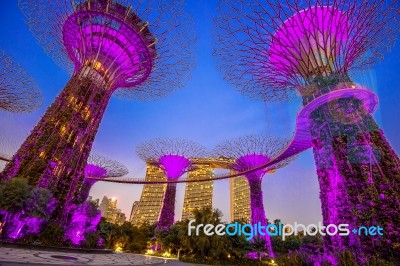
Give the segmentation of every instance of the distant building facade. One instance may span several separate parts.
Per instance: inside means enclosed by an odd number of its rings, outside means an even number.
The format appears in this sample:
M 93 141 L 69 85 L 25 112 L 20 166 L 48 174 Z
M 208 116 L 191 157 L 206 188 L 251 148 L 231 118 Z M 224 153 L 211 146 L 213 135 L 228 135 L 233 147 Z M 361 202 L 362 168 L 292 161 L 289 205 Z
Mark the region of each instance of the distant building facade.
M 132 223 L 134 216 L 135 213 L 137 208 L 138 208 L 139 202 L 140 201 L 134 201 L 132 205 L 131 212 L 129 218 L 129 222 L 131 222 Z
M 162 184 L 145 184 L 139 201 L 133 204 L 130 217 L 130 221 L 135 225 L 146 223 L 152 224 L 157 222 L 160 214 L 165 186 Z M 200 209 L 206 207 L 212 207 L 213 203 L 213 180 L 201 182 L 190 182 L 186 183 L 183 209 L 182 214 L 182 220 L 193 218 L 192 212 L 196 209 Z M 250 193 L 247 181 L 244 177 L 236 177 L 230 179 L 230 217 L 231 221 L 237 220 L 250 221 Z M 214 168 L 228 169 L 234 161 L 233 159 L 223 158 L 191 158 L 194 170 L 188 173 L 187 180 L 192 180 L 208 178 L 211 179 L 214 177 Z M 165 174 L 156 164 L 147 163 L 147 167 L 145 180 L 152 181 L 165 180 Z
M 122 213 L 120 209 L 117 208 L 117 199 L 109 198 L 106 196 L 104 196 L 99 206 L 99 210 L 101 211 L 102 217 L 104 217 L 108 222 L 121 225 L 122 224 L 126 221 L 126 217 L 124 213 Z
M 231 221 L 243 221 L 249 223 L 250 221 L 250 192 L 248 183 L 245 177 L 241 176 L 230 178 L 230 217 Z M 233 172 L 230 173 L 233 174 Z
M 193 219 L 193 211 L 196 209 L 200 209 L 206 207 L 212 207 L 213 189 L 213 181 L 207 181 L 205 182 L 190 182 L 186 183 L 184 202 L 182 214 L 182 220 L 189 219 Z M 211 164 L 206 162 L 202 162 L 199 160 L 192 160 L 193 165 L 196 169 L 188 173 L 188 180 L 193 180 L 207 178 L 211 179 L 214 175 L 214 170 Z

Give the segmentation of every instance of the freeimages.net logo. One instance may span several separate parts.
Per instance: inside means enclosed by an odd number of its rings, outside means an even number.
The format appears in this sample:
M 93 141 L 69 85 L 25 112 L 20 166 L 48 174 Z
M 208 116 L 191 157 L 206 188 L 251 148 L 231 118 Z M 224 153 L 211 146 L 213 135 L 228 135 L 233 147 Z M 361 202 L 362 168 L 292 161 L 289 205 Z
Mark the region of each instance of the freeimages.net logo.
M 252 239 L 256 236 L 264 236 L 267 234 L 270 236 L 281 236 L 283 241 L 287 236 L 294 235 L 298 235 L 301 231 L 305 235 L 317 235 L 318 233 L 323 236 L 327 235 L 332 236 L 336 235 L 343 236 L 349 236 L 350 234 L 370 236 L 382 236 L 384 232 L 383 228 L 379 226 L 368 226 L 370 227 L 362 226 L 351 229 L 349 224 L 338 224 L 340 225 L 330 224 L 324 227 L 320 221 L 318 225 L 314 224 L 305 225 L 295 222 L 293 225 L 289 224 L 283 224 L 280 222 L 277 224 L 269 224 L 265 226 L 260 222 L 253 224 L 241 224 L 237 222 L 225 225 L 226 224 L 220 224 L 216 225 L 210 224 L 203 224 L 193 225 L 196 221 L 191 219 L 188 224 L 188 235 L 200 236 L 201 230 L 205 235 L 210 236 L 215 234 L 221 236 L 225 235 L 233 236 L 237 235 L 239 236 L 244 235 L 249 242 Z

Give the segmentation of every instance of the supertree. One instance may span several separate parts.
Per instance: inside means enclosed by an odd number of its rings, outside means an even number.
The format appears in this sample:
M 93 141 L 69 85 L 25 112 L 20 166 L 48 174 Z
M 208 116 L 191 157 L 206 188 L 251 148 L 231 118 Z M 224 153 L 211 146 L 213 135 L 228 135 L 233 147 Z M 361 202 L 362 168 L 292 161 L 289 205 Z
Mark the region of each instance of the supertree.
M 32 78 L 28 76 L 25 70 L 19 65 L 15 63 L 13 59 L 4 52 L 0 50 L 0 110 L 18 113 L 21 112 L 30 112 L 40 107 L 42 100 L 41 94 Z
M 151 139 L 138 145 L 136 150 L 139 157 L 146 162 L 152 162 L 159 165 L 164 172 L 168 181 L 172 181 L 176 180 L 186 172 L 191 170 L 192 165 L 190 159 L 191 158 L 202 157 L 206 155 L 206 148 L 192 141 L 180 139 L 168 139 L 154 138 L 156 139 Z M 172 182 L 167 184 L 164 194 L 162 207 L 157 224 L 157 229 L 168 230 L 170 226 L 174 224 L 175 208 L 176 183 Z
M 134 1 L 124 0 L 87 0 L 77 1 L 51 0 L 20 0 L 20 7 L 26 17 L 27 23 L 34 35 L 45 50 L 59 65 L 73 71 L 72 77 L 6 167 L 3 173 L 3 178 L 11 178 L 18 175 L 28 177 L 31 184 L 50 189 L 60 202 L 54 217 L 64 223 L 67 214 L 63 211 L 73 198 L 84 177 L 83 173 L 93 142 L 111 95 L 120 88 L 118 95 L 130 98 L 147 99 L 165 96 L 174 89 L 183 87 L 189 76 L 189 71 L 193 65 L 191 60 L 194 37 L 191 31 L 192 20 L 183 11 L 183 1 L 167 0 L 154 1 L 138 0 Z
M 305 112 L 309 114 L 308 119 L 320 188 L 320 194 L 324 224 L 349 224 L 354 231 L 360 226 L 384 226 L 385 234 L 381 237 L 361 236 L 351 233 L 350 237 L 325 236 L 326 254 L 349 250 L 361 261 L 372 255 L 391 256 L 399 251 L 400 234 L 397 229 L 400 225 L 400 160 L 372 116 L 378 101 L 374 93 L 351 81 L 350 75 L 357 71 L 365 69 L 382 57 L 395 41 L 399 30 L 399 10 L 398 1 L 368 0 L 353 1 L 341 0 L 312 0 L 308 1 L 292 0 L 277 1 L 269 0 L 250 0 L 221 1 L 219 9 L 221 14 L 216 20 L 216 46 L 215 53 L 226 79 L 241 88 L 244 93 L 267 101 L 286 100 L 301 95 Z
M 95 183 L 101 178 L 112 177 L 120 177 L 128 174 L 128 169 L 123 165 L 116 161 L 111 160 L 101 156 L 92 154 L 88 158 L 87 165 L 85 166 L 84 175 L 85 177 L 81 187 L 78 191 L 78 196 L 77 194 L 76 200 L 78 204 L 82 203 L 88 198 L 90 190 Z M 95 177 L 97 179 L 91 179 Z
M 220 144 L 216 146 L 213 152 L 216 157 L 232 158 L 236 161 L 229 167 L 236 172 L 244 172 L 264 165 L 275 158 L 284 150 L 288 143 L 279 138 L 263 136 L 244 136 Z M 251 224 L 256 224 L 261 223 L 262 227 L 267 225 L 266 215 L 263 202 L 262 181 L 263 176 L 267 173 L 282 167 L 288 164 L 293 157 L 274 164 L 267 168 L 263 168 L 253 171 L 247 172 L 245 176 L 248 182 L 250 193 L 250 208 L 251 216 L 250 220 Z M 265 232 L 266 247 L 270 257 L 274 257 L 269 234 Z

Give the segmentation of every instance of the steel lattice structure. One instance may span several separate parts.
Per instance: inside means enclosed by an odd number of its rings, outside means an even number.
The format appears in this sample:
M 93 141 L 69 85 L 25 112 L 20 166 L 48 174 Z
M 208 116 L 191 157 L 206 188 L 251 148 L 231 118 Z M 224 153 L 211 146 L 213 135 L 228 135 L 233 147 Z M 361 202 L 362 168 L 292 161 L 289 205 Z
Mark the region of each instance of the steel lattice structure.
M 137 154 L 142 160 L 147 161 L 160 158 L 165 155 L 179 155 L 188 158 L 200 158 L 207 154 L 207 149 L 203 146 L 193 141 L 183 139 L 165 138 L 155 138 L 144 142 L 137 146 L 136 151 Z
M 296 0 L 274 1 L 270 0 L 228 1 L 222 0 L 219 8 L 221 15 L 217 20 L 217 43 L 215 53 L 219 60 L 219 65 L 228 80 L 237 85 L 243 92 L 266 101 L 291 99 L 297 92 L 301 95 L 304 107 L 297 118 L 309 129 L 309 134 L 303 134 L 308 140 L 301 146 L 306 147 L 311 140 L 319 179 L 324 224 L 349 224 L 351 229 L 376 224 L 386 225 L 386 235 L 379 240 L 351 234 L 348 238 L 336 236 L 325 236 L 325 258 L 315 258 L 337 264 L 334 252 L 350 250 L 359 263 L 364 264 L 379 248 L 382 258 L 399 257 L 399 249 L 386 243 L 400 243 L 400 233 L 393 229 L 400 226 L 400 160 L 372 116 L 378 104 L 378 97 L 372 92 L 351 80 L 351 73 L 364 69 L 380 59 L 396 40 L 400 28 L 399 1 L 367 0 L 352 1 L 342 0 L 328 0 L 304 1 Z
M 240 88 L 242 92 L 256 98 L 261 98 L 265 101 L 287 100 L 296 97 L 297 90 L 304 86 L 315 83 L 315 77 L 335 73 L 338 78 L 345 80 L 348 73 L 364 69 L 383 57 L 384 53 L 393 45 L 399 31 L 398 1 L 370 0 L 357 1 L 341 0 L 286 0 L 282 1 L 266 0 L 233 0 L 220 0 L 219 15 L 215 20 L 216 26 L 216 44 L 214 53 L 225 79 Z M 305 28 L 296 31 L 301 24 L 308 24 Z M 312 31 L 307 30 L 308 26 L 315 27 Z M 320 9 L 311 7 L 325 7 Z
M 0 50 L 0 110 L 18 113 L 23 112 L 30 112 L 40 107 L 42 102 L 42 96 L 35 83 L 31 77 L 27 75 L 26 71 L 19 65 L 15 63 L 13 59 L 4 52 Z
M 192 27 L 193 21 L 183 10 L 183 0 L 159 0 L 155 1 L 135 0 L 83 0 L 73 1 L 57 0 L 53 1 L 43 0 L 20 0 L 19 5 L 32 32 L 40 44 L 59 66 L 72 73 L 77 73 L 80 67 L 85 66 L 86 61 L 92 61 L 93 67 L 107 74 L 109 81 L 107 85 L 114 90 L 118 88 L 117 95 L 122 97 L 142 100 L 153 99 L 166 96 L 173 91 L 184 86 L 190 75 L 190 71 L 194 65 L 193 58 L 193 49 L 195 37 Z M 85 25 L 97 25 L 98 29 L 92 28 L 87 32 L 76 32 L 84 29 Z M 82 20 L 82 25 L 76 25 L 75 21 Z M 96 46 L 97 41 L 105 47 Z M 130 48 L 122 51 L 123 46 Z M 115 53 L 121 53 L 117 59 Z M 86 42 L 78 39 L 84 37 Z M 121 41 L 113 43 L 113 39 Z M 106 42 L 100 38 L 108 39 Z
M 250 135 L 226 141 L 216 146 L 213 153 L 218 157 L 231 158 L 235 159 L 235 163 L 230 167 L 237 172 L 244 172 L 250 170 L 257 172 L 257 167 L 264 166 L 266 165 L 287 149 L 289 142 L 275 137 L 270 137 L 259 135 Z M 279 161 L 260 170 L 265 173 L 269 171 L 277 169 L 287 165 L 289 161 L 295 157 L 289 157 Z M 252 157 L 249 162 L 245 160 L 243 161 L 239 160 L 241 157 L 249 155 L 261 155 L 265 156 L 265 160 L 257 161 L 252 162 Z
M 190 159 L 194 157 L 203 157 L 206 153 L 206 148 L 200 145 L 195 142 L 182 139 L 167 139 L 155 138 L 142 143 L 136 149 L 138 156 L 145 161 L 153 161 L 158 164 L 165 173 L 167 180 L 178 180 L 185 172 L 189 171 L 192 165 Z M 168 183 L 164 194 L 162 207 L 157 224 L 157 229 L 167 230 L 174 223 L 175 209 L 176 183 Z
M 105 158 L 105 157 L 94 154 L 91 154 L 88 159 L 87 164 L 85 167 L 84 173 L 85 177 L 80 188 L 77 193 L 78 193 L 76 198 L 78 204 L 82 203 L 88 198 L 91 187 L 100 179 L 105 178 L 110 178 L 121 177 L 125 175 L 129 172 L 127 168 L 119 162 Z
M 85 169 L 85 176 L 88 177 L 121 177 L 128 174 L 129 172 L 127 168 L 122 164 L 118 162 L 99 155 L 93 154 L 92 153 L 89 157 L 87 162 L 87 166 L 91 166 L 90 165 L 98 167 L 102 169 L 104 169 L 104 173 L 96 171 L 95 169 L 91 169 L 87 167 Z
M 242 172 L 262 166 L 270 162 L 281 154 L 286 149 L 288 142 L 278 138 L 263 136 L 245 136 L 239 138 L 227 141 L 216 146 L 214 150 L 214 155 L 223 157 L 236 159 L 235 161 L 231 166 L 232 169 L 238 172 Z M 270 166 L 270 167 L 252 171 L 245 174 L 245 176 L 248 182 L 250 191 L 250 196 L 251 224 L 257 224 L 261 221 L 261 225 L 266 226 L 266 216 L 263 202 L 262 181 L 263 176 L 268 172 L 287 165 L 292 158 L 288 158 Z M 269 257 L 274 257 L 270 237 L 265 228 L 266 246 L 269 252 Z
M 20 5 L 32 32 L 48 54 L 59 64 L 73 70 L 72 77 L 2 173 L 4 178 L 11 178 L 17 175 L 28 176 L 31 184 L 50 189 L 58 199 L 59 205 L 53 216 L 65 224 L 68 208 L 65 207 L 72 204 L 74 196 L 84 177 L 83 172 L 96 134 L 110 98 L 115 91 L 124 97 L 145 98 L 164 96 L 174 89 L 182 87 L 188 78 L 193 62 L 191 61 L 194 38 L 191 28 L 192 24 L 191 20 L 183 11 L 183 2 L 178 0 L 139 1 L 89 0 L 82 1 L 46 0 L 37 1 L 29 0 L 21 0 Z

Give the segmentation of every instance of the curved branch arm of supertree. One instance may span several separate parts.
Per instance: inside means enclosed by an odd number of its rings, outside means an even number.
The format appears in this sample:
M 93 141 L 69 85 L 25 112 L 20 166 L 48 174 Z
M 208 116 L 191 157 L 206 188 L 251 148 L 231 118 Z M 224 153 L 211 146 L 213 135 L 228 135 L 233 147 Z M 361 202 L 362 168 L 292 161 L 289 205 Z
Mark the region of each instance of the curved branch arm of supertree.
M 183 10 L 184 2 L 180 0 L 160 0 L 156 1 L 138 0 L 80 0 L 76 1 L 54 0 L 19 0 L 19 5 L 26 18 L 27 23 L 38 42 L 57 64 L 71 72 L 77 71 L 88 64 L 109 76 L 114 89 L 120 89 L 116 94 L 124 98 L 133 98 L 143 100 L 152 99 L 166 96 L 174 90 L 183 87 L 190 76 L 190 72 L 194 65 L 193 59 L 194 45 L 196 39 L 193 29 L 193 21 Z
M 207 156 L 207 148 L 193 141 L 183 139 L 171 138 L 155 138 L 144 142 L 138 145 L 136 149 L 136 153 L 141 159 L 145 161 L 158 160 L 162 157 L 166 155 L 178 155 L 187 158 L 199 158 Z
M 128 174 L 129 172 L 127 168 L 122 164 L 116 161 L 109 159 L 106 158 L 102 156 L 94 154 L 90 154 L 87 162 L 87 166 L 85 169 L 85 176 L 88 177 L 121 177 Z M 102 168 L 102 171 L 97 171 Z M 93 170 L 95 171 L 90 171 Z
M 42 96 L 35 83 L 31 77 L 27 75 L 26 71 L 19 65 L 15 63 L 13 59 L 4 52 L 0 50 L 0 110 L 18 113 L 21 112 L 30 112 L 40 107 L 42 103 Z
M 216 146 L 213 151 L 213 156 L 218 157 L 233 158 L 237 161 L 231 166 L 233 170 L 240 172 L 244 172 L 247 170 L 254 169 L 267 163 L 273 160 L 285 150 L 289 143 L 289 142 L 279 138 L 260 135 L 249 135 L 226 141 Z M 282 167 L 286 165 L 296 157 L 292 156 L 269 166 L 267 169 L 260 169 L 255 171 L 268 172 Z
M 168 138 L 164 139 L 159 138 L 155 138 L 142 143 L 137 148 L 137 153 L 139 157 L 147 162 L 156 161 L 158 165 L 162 168 L 165 173 L 168 180 L 176 180 L 191 169 L 192 164 L 191 163 L 190 158 L 204 157 L 207 153 L 206 148 L 198 143 L 189 140 Z
M 98 181 L 105 178 L 121 177 L 128 174 L 128 169 L 122 164 L 112 160 L 106 158 L 99 155 L 91 154 L 90 153 L 87 163 L 85 167 L 84 173 L 85 177 L 79 190 L 76 197 L 77 202 L 80 203 L 84 202 L 88 197 L 91 189 L 94 184 Z
M 372 0 L 349 1 L 345 0 L 312 0 L 308 1 L 292 0 L 220 0 L 219 13 L 215 20 L 215 47 L 214 54 L 217 59 L 218 68 L 222 71 L 225 79 L 237 86 L 244 93 L 256 98 L 260 98 L 266 101 L 286 100 L 296 97 L 296 91 L 303 86 L 316 82 L 316 78 L 320 77 L 333 76 L 337 79 L 346 80 L 353 71 L 364 70 L 378 60 L 393 46 L 399 33 L 400 25 L 398 1 Z
M 0 161 L 9 162 L 11 161 L 11 157 L 5 154 L 0 152 Z

